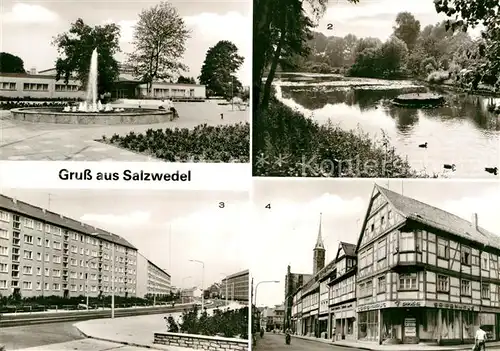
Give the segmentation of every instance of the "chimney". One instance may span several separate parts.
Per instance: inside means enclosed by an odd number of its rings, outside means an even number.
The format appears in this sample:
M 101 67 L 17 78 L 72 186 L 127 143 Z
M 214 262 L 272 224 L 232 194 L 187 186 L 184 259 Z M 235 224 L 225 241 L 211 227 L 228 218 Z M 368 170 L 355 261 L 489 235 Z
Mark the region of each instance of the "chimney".
M 30 67 L 30 75 L 36 75 L 37 73 L 36 67 L 32 67 L 31 69 Z
M 478 215 L 477 213 L 473 213 L 472 218 L 472 222 L 471 220 L 474 229 L 477 230 L 478 230 L 479 226 L 478 225 Z
M 59 215 L 61 219 L 64 219 L 63 215 L 61 214 Z
M 46 209 L 44 208 L 42 208 L 42 212 L 45 214 L 46 213 Z
M 12 198 L 13 203 L 16 204 L 17 204 L 17 199 L 16 198 Z

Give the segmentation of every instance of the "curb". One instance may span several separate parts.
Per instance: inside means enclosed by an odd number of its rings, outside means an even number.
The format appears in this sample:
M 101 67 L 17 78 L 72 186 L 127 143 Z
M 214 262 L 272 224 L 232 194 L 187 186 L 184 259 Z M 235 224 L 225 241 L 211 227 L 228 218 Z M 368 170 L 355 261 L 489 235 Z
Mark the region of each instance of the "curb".
M 85 333 L 77 326 L 73 325 L 79 332 L 80 334 L 86 338 L 91 339 L 102 341 L 115 343 L 130 346 L 138 347 L 156 350 L 165 350 L 167 349 L 159 348 L 155 348 L 150 345 L 145 345 L 131 342 L 121 341 L 114 340 L 105 338 L 97 337 L 92 336 Z

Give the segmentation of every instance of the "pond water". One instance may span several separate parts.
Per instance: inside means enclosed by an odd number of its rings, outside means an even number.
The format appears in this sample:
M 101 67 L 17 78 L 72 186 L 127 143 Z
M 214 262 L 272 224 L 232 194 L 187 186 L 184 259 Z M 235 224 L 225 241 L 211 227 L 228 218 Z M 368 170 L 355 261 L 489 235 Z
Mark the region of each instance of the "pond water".
M 443 177 L 454 178 L 485 178 L 494 179 L 499 177 L 484 171 L 485 167 L 500 167 L 500 120 L 487 107 L 491 98 L 436 90 L 408 81 L 395 81 L 360 78 L 351 78 L 334 75 L 294 74 L 283 74 L 275 80 L 276 94 L 279 100 L 288 106 L 321 123 L 325 123 L 329 120 L 344 129 L 359 129 L 375 138 L 380 139 L 383 133 L 388 137 L 397 154 L 407 158 L 413 168 L 417 170 L 424 170 L 429 174 L 438 174 Z M 440 108 L 422 109 L 395 107 L 390 100 L 401 94 L 430 92 L 444 95 L 447 103 Z M 444 169 L 444 164 L 455 164 L 455 171 Z M 427 143 L 427 148 L 420 148 L 419 144 Z M 500 104 L 500 99 L 492 99 L 495 103 Z

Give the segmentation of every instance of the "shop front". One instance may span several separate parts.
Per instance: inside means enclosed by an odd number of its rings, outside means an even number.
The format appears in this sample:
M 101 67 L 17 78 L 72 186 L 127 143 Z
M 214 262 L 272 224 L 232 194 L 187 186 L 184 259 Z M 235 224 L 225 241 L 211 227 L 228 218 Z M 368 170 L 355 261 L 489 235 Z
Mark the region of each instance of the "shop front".
M 386 344 L 398 343 L 409 344 L 415 344 L 421 342 L 428 342 L 446 345 L 469 343 L 473 342 L 476 332 L 480 326 L 487 332 L 490 341 L 499 339 L 498 325 L 500 321 L 496 312 L 500 312 L 498 309 L 490 309 L 467 304 L 427 301 L 394 301 L 362 306 L 358 309 L 358 336 L 359 340 L 376 341 Z
M 320 315 L 318 319 L 318 336 L 322 338 L 328 338 L 328 314 L 323 314 L 325 315 Z
M 335 340 L 356 340 L 356 335 L 355 330 L 356 322 L 355 301 L 351 301 L 343 304 L 332 307 L 333 312 L 335 317 L 335 332 L 336 330 Z

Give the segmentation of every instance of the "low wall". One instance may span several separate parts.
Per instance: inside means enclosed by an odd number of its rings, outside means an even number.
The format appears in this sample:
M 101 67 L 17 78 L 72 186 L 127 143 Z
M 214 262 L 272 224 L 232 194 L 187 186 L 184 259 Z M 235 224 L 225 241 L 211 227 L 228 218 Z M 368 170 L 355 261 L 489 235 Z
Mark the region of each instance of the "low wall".
M 215 337 L 189 334 L 165 332 L 163 333 L 154 333 L 154 343 L 163 345 L 181 347 L 197 349 L 201 350 L 214 351 L 219 350 L 249 351 L 249 341 L 247 340 L 235 339 L 231 338 Z
M 78 113 L 45 111 L 41 108 L 34 109 L 26 108 L 19 108 L 10 110 L 11 115 L 13 120 L 23 121 L 27 122 L 38 123 L 70 124 L 93 125 L 115 125 L 132 124 L 137 125 L 162 123 L 171 121 L 172 115 L 171 111 L 159 110 L 144 110 L 140 113 L 132 112 L 92 113 Z

